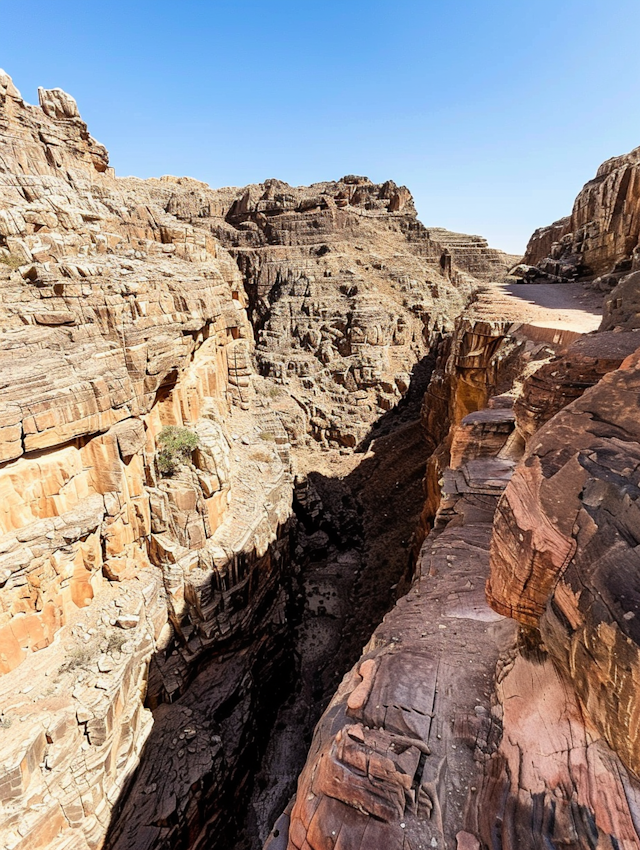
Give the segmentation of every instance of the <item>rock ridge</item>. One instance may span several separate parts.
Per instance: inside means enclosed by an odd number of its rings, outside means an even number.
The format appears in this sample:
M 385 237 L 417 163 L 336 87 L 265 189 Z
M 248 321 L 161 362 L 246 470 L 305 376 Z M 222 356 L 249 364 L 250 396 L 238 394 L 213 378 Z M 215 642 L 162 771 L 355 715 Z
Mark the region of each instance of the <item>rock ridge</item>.
M 116 178 L 105 148 L 92 138 L 73 98 L 59 89 L 39 90 L 39 106 L 27 105 L 9 77 L 0 71 L 0 699 L 0 837 L 9 850 L 221 846 L 243 796 L 293 662 L 290 608 L 299 590 L 298 520 L 291 511 L 298 451 L 316 449 L 339 455 L 363 443 L 375 421 L 406 397 L 435 341 L 447 330 L 483 277 L 503 275 L 510 261 L 479 238 L 439 232 L 435 240 L 418 220 L 407 188 L 350 176 L 336 182 L 294 188 L 275 180 L 247 189 L 214 190 L 189 178 Z M 188 428 L 197 438 L 197 447 L 173 475 L 164 474 L 157 461 L 163 427 Z

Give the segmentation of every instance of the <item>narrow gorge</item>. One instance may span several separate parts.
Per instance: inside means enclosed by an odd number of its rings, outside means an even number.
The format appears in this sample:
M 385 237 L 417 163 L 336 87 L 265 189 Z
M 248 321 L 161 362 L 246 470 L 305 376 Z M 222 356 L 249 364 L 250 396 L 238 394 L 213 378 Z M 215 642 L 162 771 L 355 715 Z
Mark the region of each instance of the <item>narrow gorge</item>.
M 258 850 L 391 850 L 570 847 L 604 850 L 640 847 L 640 758 L 638 747 L 637 521 L 640 237 L 638 150 L 605 163 L 577 199 L 572 216 L 534 233 L 523 259 L 490 248 L 483 238 L 422 226 L 407 188 L 352 175 L 302 188 L 272 179 L 242 188 L 214 189 L 190 177 L 118 178 L 66 92 L 40 89 L 38 107 L 26 103 L 8 75 L 0 71 L 0 838 L 6 850 Z

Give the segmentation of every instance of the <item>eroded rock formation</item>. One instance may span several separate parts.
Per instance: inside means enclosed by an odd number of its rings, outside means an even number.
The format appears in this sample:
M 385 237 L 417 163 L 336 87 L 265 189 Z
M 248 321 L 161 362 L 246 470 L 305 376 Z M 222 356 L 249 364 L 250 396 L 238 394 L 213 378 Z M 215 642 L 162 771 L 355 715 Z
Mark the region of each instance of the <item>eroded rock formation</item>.
M 156 742 L 163 759 L 151 817 L 138 805 L 138 825 L 151 843 L 198 828 L 208 819 L 196 790 L 203 783 L 227 783 L 253 739 L 241 726 L 246 707 L 230 712 L 241 731 L 221 733 L 234 700 L 256 701 L 258 690 L 250 681 L 270 677 L 286 655 L 285 586 L 288 567 L 291 482 L 286 431 L 251 385 L 253 333 L 244 309 L 245 295 L 237 265 L 213 237 L 173 218 L 142 182 L 115 180 L 104 148 L 90 137 L 72 98 L 58 90 L 40 92 L 41 108 L 26 105 L 6 74 L 0 77 L 0 275 L 2 283 L 0 530 L 0 632 L 3 841 L 7 847 L 96 847 L 103 841 L 114 807 L 137 765 L 145 742 Z M 188 425 L 199 438 L 191 463 L 170 478 L 161 476 L 156 461 L 158 435 L 164 425 Z M 219 670 L 226 686 L 196 700 L 193 689 L 184 707 L 177 701 L 215 647 L 244 645 L 250 633 L 252 646 Z M 150 708 L 168 703 L 160 721 L 153 725 Z
M 546 273 L 562 277 L 588 274 L 601 275 L 616 271 L 630 270 L 640 235 L 640 183 L 639 179 L 640 149 L 636 148 L 627 154 L 609 159 L 600 166 L 594 179 L 588 182 L 577 197 L 571 215 L 535 232 L 531 238 L 523 260 L 525 264 L 536 265 Z
M 506 394 L 491 399 L 488 408 L 467 414 L 446 437 L 451 465 L 442 472 L 442 496 L 433 527 L 420 552 L 418 578 L 376 631 L 359 662 L 345 678 L 317 729 L 295 802 L 277 824 L 267 847 L 301 850 L 356 847 L 448 847 L 457 848 L 565 846 L 580 847 L 638 847 L 638 784 L 623 751 L 593 723 L 577 688 L 558 663 L 557 646 L 566 646 L 567 611 L 543 629 L 545 640 L 555 627 L 555 648 L 545 646 L 535 631 L 516 631 L 514 620 L 492 613 L 484 596 L 482 575 L 488 574 L 490 545 L 494 567 L 502 561 L 494 545 L 502 510 L 511 497 L 526 512 L 515 487 L 523 468 L 516 465 L 524 444 Z M 519 350 L 502 380 L 528 373 L 532 351 L 522 344 L 527 330 L 505 324 L 500 331 L 509 351 Z M 453 376 L 472 322 L 471 313 L 443 368 L 433 376 L 437 386 L 443 373 Z M 602 700 L 615 651 L 610 640 L 596 688 Z M 570 352 L 589 355 L 588 337 L 549 362 L 570 362 Z M 570 432 L 565 428 L 557 444 L 565 454 Z M 614 369 L 624 344 L 609 351 Z M 580 611 L 591 610 L 594 597 L 588 597 Z M 610 695 L 610 706 L 629 702 Z M 554 539 L 547 548 L 556 555 L 559 542 Z M 574 662 L 578 670 L 587 670 L 583 658 Z M 451 379 L 452 395 L 463 376 Z M 487 385 L 494 374 L 488 358 Z M 558 496 L 555 513 L 566 507 Z M 620 736 L 633 742 L 628 727 Z M 494 512 L 498 503 L 498 524 L 494 532 Z M 486 327 L 482 309 L 479 332 Z
M 366 435 L 373 422 L 397 403 L 407 390 L 414 367 L 427 354 L 442 331 L 448 331 L 479 280 L 502 278 L 512 258 L 488 247 L 484 239 L 424 227 L 417 218 L 410 192 L 390 181 L 377 186 L 364 177 L 347 176 L 338 181 L 296 188 L 275 179 L 239 190 L 211 190 L 183 179 L 175 183 L 166 207 L 181 219 L 209 228 L 236 259 L 244 277 L 252 321 L 256 331 L 256 355 L 260 373 L 273 377 L 297 403 L 298 422 L 286 417 L 295 440 L 299 441 L 307 435 L 326 445 L 355 447 Z
M 562 284 L 568 313 L 543 311 L 529 288 L 499 284 L 512 260 L 477 238 L 422 226 L 407 188 L 355 176 L 299 188 L 274 180 L 240 189 L 215 190 L 190 178 L 117 179 L 104 147 L 91 138 L 72 97 L 59 90 L 39 90 L 40 107 L 26 104 L 9 78 L 0 72 L 0 725 L 0 839 L 11 850 L 206 848 L 253 842 L 291 785 L 267 774 L 292 752 L 275 733 L 291 720 L 303 741 L 307 723 L 398 592 L 418 551 L 416 576 L 339 686 L 317 728 L 295 798 L 268 839 L 271 850 L 351 850 L 355 848 L 634 848 L 640 846 L 637 563 L 638 429 L 637 152 L 606 163 L 578 199 L 572 217 L 534 235 L 525 263 L 557 281 L 588 273 L 591 289 L 609 293 L 599 334 L 580 287 Z M 188 428 L 198 446 L 166 468 L 161 457 L 163 427 Z M 234 816 L 248 806 L 260 823 L 240 839 L 230 833 Z M 417 491 L 429 452 L 422 523 L 411 538 L 420 508 Z M 297 694 L 288 687 L 297 651 L 305 666 Z M 253 797 L 249 787 L 273 724 L 274 730 Z M 428 381 L 422 412 L 425 444 L 415 414 Z M 358 602 L 368 607 L 353 627 L 348 622 Z
M 105 148 L 91 137 L 73 98 L 58 89 L 39 91 L 40 106 L 27 105 L 6 73 L 0 76 L 0 381 L 0 783 L 2 802 L 0 837 L 11 850 L 101 847 L 150 847 L 202 846 L 228 841 L 228 821 L 240 802 L 292 664 L 290 605 L 299 593 L 294 531 L 292 446 L 356 447 L 374 422 L 404 397 L 421 362 L 484 277 L 503 274 L 510 260 L 478 238 L 427 230 L 418 222 L 409 191 L 390 182 L 379 186 L 357 177 L 295 190 L 275 180 L 243 190 L 215 190 L 188 178 L 116 179 Z M 197 436 L 197 449 L 169 475 L 158 462 L 162 429 L 166 426 L 185 427 Z M 369 615 L 388 603 L 390 590 L 382 588 Z M 299 539 L 322 550 L 322 531 Z M 314 465 L 306 461 L 299 488 Z

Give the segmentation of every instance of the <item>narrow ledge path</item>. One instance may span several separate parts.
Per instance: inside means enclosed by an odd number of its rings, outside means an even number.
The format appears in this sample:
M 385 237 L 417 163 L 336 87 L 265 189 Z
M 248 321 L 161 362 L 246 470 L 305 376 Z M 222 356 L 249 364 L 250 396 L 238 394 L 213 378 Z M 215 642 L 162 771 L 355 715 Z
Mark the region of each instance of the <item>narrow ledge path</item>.
M 517 463 L 507 448 L 515 423 L 512 409 L 489 403 L 489 408 L 466 416 L 454 435 L 453 465 L 444 472 L 442 501 L 432 530 L 422 546 L 412 589 L 399 600 L 374 633 L 358 663 L 346 675 L 318 725 L 293 803 L 277 822 L 264 850 L 423 850 L 440 847 L 459 850 L 479 850 L 483 847 L 533 848 L 546 841 L 574 846 L 592 846 L 593 830 L 598 834 L 597 846 L 638 847 L 614 837 L 634 834 L 632 799 L 638 789 L 614 754 L 586 727 L 577 709 L 559 717 L 558 706 L 576 705 L 571 691 L 541 650 L 524 644 L 515 622 L 496 613 L 487 604 L 485 593 L 494 511 Z M 510 322 L 535 342 L 554 341 L 563 347 L 600 326 L 599 298 L 588 295 L 577 285 L 486 286 L 465 319 Z M 606 823 L 582 803 L 604 782 L 620 805 L 615 818 Z M 545 757 L 544 752 L 562 752 L 566 765 Z M 581 775 L 571 773 L 574 763 L 585 767 Z

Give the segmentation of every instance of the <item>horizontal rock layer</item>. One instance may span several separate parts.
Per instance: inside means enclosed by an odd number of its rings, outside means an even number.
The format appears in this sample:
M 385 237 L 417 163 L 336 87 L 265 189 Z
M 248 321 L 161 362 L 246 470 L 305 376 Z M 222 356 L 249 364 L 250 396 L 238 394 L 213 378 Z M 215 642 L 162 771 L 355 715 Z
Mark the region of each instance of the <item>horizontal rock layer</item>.
M 514 622 L 492 613 L 484 598 L 483 579 L 488 573 L 494 511 L 514 469 L 514 416 L 503 398 L 494 400 L 490 408 L 469 414 L 451 431 L 451 467 L 444 471 L 442 501 L 433 527 L 420 552 L 418 578 L 374 634 L 358 664 L 347 674 L 317 729 L 294 803 L 277 824 L 266 846 L 270 850 L 451 846 L 456 848 L 558 846 L 635 848 L 640 838 L 636 827 L 640 787 L 582 705 L 579 686 L 561 666 L 556 666 L 535 633 L 524 630 L 516 638 Z
M 72 98 L 58 90 L 40 92 L 41 107 L 27 106 L 9 79 L 0 75 L 0 319 L 3 331 L 0 347 L 0 660 L 0 755 L 3 810 L 0 828 L 3 844 L 10 848 L 100 847 L 114 811 L 144 752 L 146 772 L 134 787 L 137 833 L 147 841 L 178 840 L 212 820 L 226 822 L 218 786 L 244 782 L 257 734 L 255 724 L 243 725 L 248 703 L 252 705 L 288 659 L 285 582 L 290 568 L 291 478 L 286 431 L 254 386 L 253 333 L 245 312 L 246 298 L 237 265 L 211 235 L 177 219 L 163 208 L 164 199 L 140 181 L 115 179 L 105 149 L 91 138 Z M 198 448 L 173 476 L 163 475 L 157 463 L 159 433 L 165 425 L 186 426 L 197 436 Z M 179 699 L 211 658 L 228 691 L 197 701 L 198 685 L 184 705 Z M 163 776 L 152 792 L 136 793 L 141 781 L 153 786 L 151 777 Z M 157 740 L 166 761 L 145 756 Z

